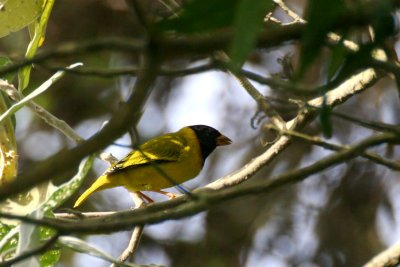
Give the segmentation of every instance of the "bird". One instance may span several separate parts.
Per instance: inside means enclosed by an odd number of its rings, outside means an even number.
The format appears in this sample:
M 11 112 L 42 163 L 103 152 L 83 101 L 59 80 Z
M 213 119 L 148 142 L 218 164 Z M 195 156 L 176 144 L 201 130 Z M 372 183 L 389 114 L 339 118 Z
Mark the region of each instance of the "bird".
M 143 194 L 141 191 L 153 191 L 166 195 L 170 198 L 177 197 L 172 193 L 167 192 L 160 190 L 180 184 L 197 176 L 203 168 L 206 158 L 219 146 L 223 146 L 231 144 L 231 140 L 212 127 L 205 125 L 192 125 L 184 127 L 178 131 L 162 135 L 149 140 L 130 152 L 119 161 L 109 167 L 75 202 L 74 208 L 80 206 L 88 197 L 94 193 L 102 190 L 120 186 L 125 187 L 128 191 L 138 193 L 149 202 L 153 202 L 152 199 Z

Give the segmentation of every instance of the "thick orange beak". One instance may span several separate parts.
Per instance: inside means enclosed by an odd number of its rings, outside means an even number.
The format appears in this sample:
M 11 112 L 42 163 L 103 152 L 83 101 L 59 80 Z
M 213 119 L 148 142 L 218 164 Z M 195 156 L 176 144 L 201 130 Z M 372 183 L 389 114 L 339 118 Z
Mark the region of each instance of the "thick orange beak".
M 223 135 L 219 135 L 221 136 L 217 137 L 216 142 L 217 146 L 222 146 L 231 144 L 232 142 L 229 138 Z

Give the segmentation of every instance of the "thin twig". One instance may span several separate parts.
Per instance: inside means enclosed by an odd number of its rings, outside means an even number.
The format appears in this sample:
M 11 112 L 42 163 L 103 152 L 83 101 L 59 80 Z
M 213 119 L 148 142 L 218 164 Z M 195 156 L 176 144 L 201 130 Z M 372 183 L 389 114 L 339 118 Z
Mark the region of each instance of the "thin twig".
M 144 225 L 136 225 L 134 229 L 131 236 L 128 246 L 118 258 L 119 262 L 124 262 L 131 256 L 135 253 L 139 245 L 140 240 L 144 229 Z M 145 203 L 138 193 L 131 193 L 132 198 L 135 204 L 135 209 L 140 208 L 145 206 Z M 117 266 L 113 263 L 110 267 L 115 267 Z
M 302 18 L 295 12 L 291 9 L 281 0 L 273 0 L 287 15 L 293 19 L 295 23 L 306 23 L 306 21 Z
M 245 181 L 251 177 L 263 166 L 270 162 L 290 144 L 291 138 L 288 136 L 282 136 L 262 154 L 255 158 L 236 172 L 230 175 L 221 178 L 205 186 L 215 190 L 236 185 Z M 333 107 L 342 103 L 352 96 L 361 92 L 369 87 L 377 81 L 378 79 L 377 73 L 372 69 L 368 69 L 348 79 L 335 89 L 329 91 L 326 95 L 326 100 L 325 104 L 330 107 Z M 299 129 L 305 125 L 307 121 L 308 121 L 315 117 L 316 111 L 306 109 L 290 121 L 286 123 L 286 129 L 294 130 Z M 318 107 L 321 107 L 324 101 L 323 97 L 317 97 L 307 102 L 307 105 Z
M 36 63 L 41 63 L 46 61 L 50 59 L 54 59 L 62 57 L 73 56 L 86 53 L 92 53 L 97 52 L 103 50 L 115 50 L 119 51 L 132 52 L 136 53 L 144 50 L 146 46 L 145 40 L 141 39 L 133 39 L 111 38 L 102 38 L 104 39 L 90 41 L 79 43 L 66 43 L 56 48 L 39 52 L 32 58 L 25 58 L 19 61 L 17 60 L 12 64 L 0 68 L 0 76 L 3 76 L 8 73 L 14 72 L 23 67 Z
M 295 131 L 289 130 L 281 130 L 274 126 L 272 125 L 266 127 L 272 127 L 276 130 L 285 135 L 289 135 L 300 139 L 305 140 L 313 144 L 330 150 L 339 151 L 350 147 L 350 145 L 344 145 L 346 146 L 331 143 L 323 140 L 319 137 L 315 136 L 311 136 L 306 134 Z M 400 171 L 400 164 L 395 160 L 390 160 L 386 159 L 375 153 L 369 152 L 361 152 L 359 156 L 363 157 L 372 161 L 376 163 L 384 166 L 396 171 Z
M 39 105 L 33 101 L 32 101 L 26 105 L 32 110 L 42 119 L 48 124 L 59 131 L 75 143 L 80 143 L 84 141 L 84 138 L 83 138 L 76 133 L 64 120 L 59 119 L 55 116 Z
M 77 134 L 65 121 L 59 119 L 39 105 L 33 101 L 29 101 L 27 106 L 49 125 L 58 130 L 62 133 L 72 141 L 76 143 L 81 143 L 84 139 Z M 15 101 L 20 101 L 23 97 L 21 93 L 11 84 L 7 83 L 3 81 L 0 85 L 0 90 L 4 91 L 7 95 Z
M 304 96 L 315 96 L 316 94 L 320 94 L 321 90 L 319 87 L 313 88 L 308 87 L 310 86 L 295 84 L 278 79 L 274 78 L 270 78 L 262 76 L 256 73 L 252 72 L 248 70 L 242 69 L 241 72 L 247 78 L 260 84 L 267 85 L 272 89 L 276 90 L 280 90 L 286 93 L 289 93 Z
M 78 144 L 84 141 L 84 139 L 74 131 L 72 127 L 71 127 L 64 121 L 56 117 L 34 101 L 27 102 L 27 107 L 29 108 L 44 121 L 51 126 L 59 131 L 73 142 Z M 2 90 L 11 98 L 15 101 L 20 101 L 23 97 L 21 93 L 12 85 L 0 79 L 0 90 Z M 108 162 L 111 164 L 117 161 L 115 157 L 109 153 L 102 152 L 99 157 L 103 160 Z
M 217 63 L 227 70 L 239 83 L 256 102 L 261 110 L 268 116 L 273 124 L 280 128 L 286 127 L 285 122 L 281 117 L 271 106 L 266 97 L 259 92 L 242 73 L 233 69 L 230 63 L 230 60 L 226 54 L 221 52 L 221 53 L 216 54 L 216 60 L 220 63 Z
M 122 67 L 111 69 L 101 69 L 85 67 L 77 69 L 67 69 L 63 67 L 54 67 L 43 64 L 41 66 L 45 68 L 52 71 L 57 71 L 61 70 L 73 74 L 87 76 L 95 76 L 105 78 L 112 78 L 116 76 L 129 75 L 137 76 L 139 70 L 138 66 Z M 171 77 L 185 76 L 202 73 L 203 72 L 209 71 L 215 68 L 214 64 L 207 63 L 196 66 L 183 69 L 176 69 L 164 67 L 161 69 L 159 75 L 162 76 L 173 76 Z
M 350 115 L 338 112 L 332 112 L 332 115 L 339 118 L 355 123 L 366 128 L 378 131 L 389 131 L 395 133 L 400 134 L 400 128 L 399 126 L 381 122 L 363 119 L 360 119 Z
M 119 257 L 118 259 L 120 262 L 124 262 L 135 253 L 139 245 L 140 240 L 144 229 L 144 226 L 142 225 L 136 225 L 134 229 L 131 236 L 129 243 L 127 247 Z M 116 267 L 115 263 L 110 266 L 112 267 Z

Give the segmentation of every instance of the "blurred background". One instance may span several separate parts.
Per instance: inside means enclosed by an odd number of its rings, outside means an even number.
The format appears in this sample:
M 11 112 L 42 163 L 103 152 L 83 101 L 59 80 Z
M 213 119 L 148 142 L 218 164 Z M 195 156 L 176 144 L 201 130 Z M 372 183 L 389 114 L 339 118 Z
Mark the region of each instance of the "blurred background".
M 146 226 L 138 251 L 131 261 L 140 264 L 156 264 L 168 266 L 250 266 L 254 267 L 271 266 L 277 267 L 296 266 L 306 267 L 321 266 L 360 266 L 386 247 L 396 242 L 400 238 L 399 205 L 400 180 L 397 173 L 363 159 L 358 158 L 308 178 L 302 183 L 291 185 L 268 194 L 240 198 L 226 202 L 207 211 L 185 219 Z M 257 109 L 255 101 L 228 74 L 217 71 L 208 72 L 182 77 L 161 77 L 145 107 L 143 116 L 138 126 L 139 143 L 160 134 L 177 130 L 186 125 L 206 124 L 216 128 L 233 140 L 233 145 L 218 149 L 209 159 L 201 175 L 184 185 L 190 189 L 197 188 L 238 169 L 266 149 L 261 143 L 265 137 L 260 128 L 250 126 Z M 136 78 L 128 75 L 108 78 L 73 74 L 68 75 L 38 99 L 39 103 L 59 118 L 64 120 L 86 139 L 98 131 L 129 93 Z M 51 48 L 66 42 L 78 42 L 113 36 L 134 37 L 140 34 L 136 19 L 123 0 L 56 1 L 48 27 L 44 47 Z M 44 159 L 65 147 L 74 146 L 67 139 L 24 108 L 17 113 L 17 136 L 20 170 L 26 170 L 36 161 Z M 399 124 L 399 99 L 394 80 L 384 77 L 372 88 L 352 98 L 335 110 L 354 116 L 393 124 Z M 82 61 L 85 67 L 112 68 L 134 65 L 138 62 L 135 55 L 105 52 L 97 52 L 92 54 L 53 60 L 47 65 L 38 65 L 33 69 L 29 91 L 51 76 L 55 68 Z M 270 164 L 262 169 L 253 179 L 266 179 L 276 174 L 310 164 L 331 152 L 302 141 L 296 141 Z M 277 62 L 288 54 L 296 55 L 298 48 L 296 44 L 285 44 L 269 50 L 255 51 L 245 68 L 268 78 L 282 72 L 282 66 Z M 94 194 L 80 210 L 87 211 L 129 210 L 133 203 L 127 191 L 121 187 Z M 373 133 L 373 131 L 333 117 L 333 137 L 328 141 L 343 144 L 350 144 Z M 92 244 L 118 257 L 129 241 L 130 231 L 106 235 L 82 236 Z M 8 56 L 23 55 L 29 40 L 28 31 L 21 31 L 0 39 L 0 53 Z M 107 262 L 88 255 L 80 254 L 64 249 L 59 266 L 109 266 Z M 310 85 L 322 83 L 326 70 L 325 59 L 323 55 L 313 66 L 307 79 Z M 71 208 L 75 198 L 107 168 L 107 164 L 97 159 L 94 169 L 79 192 L 64 206 Z M 171 1 L 160 1 L 146 3 L 155 16 L 167 14 Z M 275 106 L 286 120 L 293 117 L 295 109 L 285 101 L 275 101 Z M 285 96 L 264 85 L 253 83 L 259 91 L 273 99 L 285 100 Z M 381 146 L 375 150 L 381 154 L 396 158 L 400 155 L 396 147 Z M 106 149 L 119 159 L 131 149 L 112 144 Z M 320 124 L 316 121 L 309 124 L 303 131 L 312 135 L 321 135 Z M 306 2 L 293 0 L 285 2 L 301 15 Z M 182 68 L 199 65 L 203 62 L 179 62 L 174 67 Z M 127 134 L 114 142 L 118 144 L 131 145 L 131 138 Z M 279 11 L 274 15 L 285 21 L 284 13 Z M 164 201 L 162 196 L 151 196 Z

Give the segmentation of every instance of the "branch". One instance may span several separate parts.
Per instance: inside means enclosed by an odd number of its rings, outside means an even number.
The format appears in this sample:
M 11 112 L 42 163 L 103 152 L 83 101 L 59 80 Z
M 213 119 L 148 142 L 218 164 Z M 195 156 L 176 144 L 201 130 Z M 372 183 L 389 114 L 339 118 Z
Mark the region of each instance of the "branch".
M 131 256 L 135 253 L 139 245 L 140 240 L 144 229 L 144 226 L 138 225 L 137 227 L 136 225 L 132 233 L 130 241 L 127 247 L 120 256 L 118 260 L 120 262 L 124 262 Z M 109 267 L 116 267 L 116 264 L 114 263 Z
M 281 0 L 274 0 L 274 1 L 287 15 L 293 19 L 293 22 L 298 23 L 304 23 L 307 22 L 303 19 L 296 13 L 292 10 Z
M 282 151 L 290 144 L 291 137 L 287 136 L 282 136 L 262 154 L 254 159 L 236 172 L 207 185 L 206 187 L 215 190 L 235 185 L 244 182 L 254 175 L 258 170 L 270 162 Z M 329 91 L 326 95 L 326 106 L 333 107 L 342 103 L 352 96 L 361 92 L 376 82 L 378 79 L 377 73 L 372 69 L 368 69 L 354 76 L 347 80 L 335 89 Z M 286 123 L 286 129 L 293 130 L 297 130 L 303 127 L 306 123 L 308 121 L 314 118 L 317 113 L 315 110 L 307 109 L 290 121 Z M 323 103 L 323 97 L 318 97 L 307 102 L 307 105 L 315 107 L 321 107 Z
M 144 229 L 144 225 L 136 225 L 134 229 L 131 236 L 129 243 L 127 247 L 120 256 L 118 260 L 120 262 L 124 262 L 131 256 L 135 253 L 139 245 L 140 240 Z M 136 193 L 131 193 L 132 197 L 135 203 L 135 209 L 140 208 L 145 206 L 145 204 L 140 195 Z M 116 267 L 116 266 L 115 262 L 109 267 Z
M 60 46 L 53 49 L 46 50 L 39 52 L 32 58 L 20 60 L 14 60 L 15 63 L 0 68 L 0 76 L 4 76 L 6 74 L 17 71 L 21 68 L 35 63 L 41 63 L 46 61 L 50 59 L 54 59 L 88 53 L 92 53 L 104 50 L 123 51 L 133 53 L 137 53 L 142 51 L 146 48 L 146 44 L 145 40 L 135 39 L 107 38 L 102 38 L 104 39 L 78 43 L 80 44 L 72 43 L 66 43 Z
M 27 107 L 28 107 L 37 115 L 48 124 L 59 131 L 72 141 L 77 144 L 82 142 L 85 140 L 81 136 L 76 133 L 66 122 L 58 118 L 49 112 L 41 106 L 32 100 L 27 103 Z M 5 81 L 0 80 L 0 90 L 3 90 L 9 97 L 15 101 L 20 101 L 24 96 L 11 84 Z M 111 164 L 117 161 L 115 157 L 111 155 L 111 153 L 102 152 L 99 156 L 101 159 Z
M 399 266 L 400 260 L 400 243 L 396 243 L 396 244 L 388 248 L 377 255 L 364 265 L 362 266 L 365 267 L 394 267 Z
M 345 149 L 351 145 L 346 145 L 346 146 L 335 144 L 328 142 L 324 141 L 319 137 L 315 136 L 311 136 L 306 134 L 295 131 L 280 129 L 274 126 L 267 126 L 272 128 L 284 135 L 287 135 L 295 137 L 299 139 L 305 140 L 313 144 L 330 150 L 339 151 Z M 386 159 L 375 153 L 369 152 L 362 152 L 358 155 L 376 163 L 387 167 L 393 170 L 398 171 L 400 170 L 400 164 L 395 160 L 390 160 Z
M 27 103 L 27 106 L 49 125 L 58 130 L 62 133 L 72 141 L 76 143 L 82 142 L 84 139 L 77 134 L 65 121 L 59 119 L 39 105 L 32 100 Z M 0 90 L 4 91 L 10 98 L 17 102 L 21 100 L 23 96 L 13 85 L 8 83 L 4 81 L 0 81 Z M 68 68 L 64 68 L 67 70 Z
M 314 96 L 320 93 L 321 89 L 318 87 L 312 89 L 311 90 L 309 86 L 305 85 L 294 84 L 290 82 L 288 82 L 275 78 L 271 78 L 265 77 L 253 72 L 243 69 L 242 68 L 241 73 L 247 78 L 260 84 L 267 85 L 272 89 L 276 90 L 280 90 L 283 92 L 287 93 L 291 93 L 302 96 Z
M 332 112 L 332 115 L 337 117 L 354 123 L 366 128 L 378 131 L 390 131 L 394 133 L 400 134 L 400 127 L 396 125 L 385 123 L 378 121 L 374 121 L 365 119 L 361 119 L 342 113 L 336 112 Z
M 286 127 L 285 122 L 277 112 L 273 109 L 268 101 L 250 82 L 243 74 L 235 70 L 231 65 L 230 60 L 225 53 L 218 53 L 216 56 L 219 64 L 222 68 L 226 69 L 238 82 L 256 102 L 258 104 L 258 108 L 264 112 L 270 119 L 272 123 L 280 129 Z
M 116 76 L 129 75 L 136 75 L 140 72 L 138 66 L 122 67 L 110 69 L 100 69 L 87 67 L 83 67 L 78 69 L 67 69 L 63 67 L 55 67 L 44 65 L 41 66 L 48 70 L 53 71 L 57 71 L 61 70 L 72 74 L 86 76 L 95 76 L 105 78 L 112 78 Z M 162 76 L 178 77 L 179 76 L 186 76 L 208 71 L 212 70 L 216 67 L 213 64 L 207 63 L 201 65 L 187 68 L 183 69 L 175 69 L 164 67 L 160 70 L 159 75 Z
M 118 38 L 106 38 L 108 39 L 97 40 L 80 43 L 68 43 L 55 48 L 38 52 L 35 57 L 29 59 L 13 60 L 15 63 L 0 68 L 0 76 L 16 71 L 20 68 L 33 64 L 43 63 L 51 59 L 60 58 L 88 53 L 92 53 L 105 50 L 132 53 L 140 53 L 146 50 L 148 45 L 145 40 L 140 39 Z M 230 44 L 232 34 L 232 30 L 224 30 L 217 34 L 211 34 L 191 36 L 159 36 L 154 39 L 152 45 L 163 48 L 162 56 L 166 59 L 176 59 L 188 56 L 189 54 L 192 58 L 196 56 L 212 53 L 213 51 L 222 50 Z M 260 36 L 259 45 L 265 48 L 274 46 L 287 41 L 300 38 L 304 25 L 293 25 L 271 29 L 267 29 Z

